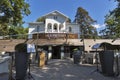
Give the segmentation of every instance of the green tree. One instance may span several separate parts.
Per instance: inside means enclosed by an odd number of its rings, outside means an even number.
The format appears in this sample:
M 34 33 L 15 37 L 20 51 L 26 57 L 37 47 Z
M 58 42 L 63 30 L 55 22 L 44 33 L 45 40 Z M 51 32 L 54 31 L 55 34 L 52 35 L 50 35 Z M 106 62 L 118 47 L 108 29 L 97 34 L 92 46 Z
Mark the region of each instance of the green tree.
M 71 23 L 71 19 L 69 18 L 67 18 L 66 22 L 69 23 Z
M 79 37 L 84 38 L 91 38 L 95 35 L 92 34 L 95 34 L 97 32 L 96 28 L 93 28 L 95 27 L 91 25 L 95 22 L 91 17 L 90 17 L 88 12 L 84 9 L 82 7 L 78 7 L 77 10 L 75 17 L 75 18 L 74 22 L 78 23 L 80 26 L 81 36 Z
M 9 29 L 9 31 L 8 35 L 10 35 L 10 38 L 17 39 L 26 39 L 27 38 L 28 28 L 20 27 L 11 26 Z
M 0 17 L 0 21 L 1 25 L 3 23 L 9 23 L 9 21 L 12 17 L 12 21 L 14 25 L 22 24 L 23 23 L 22 19 L 24 16 L 25 15 L 29 15 L 30 14 L 29 5 L 25 0 L 0 0 L 0 15 L 1 13 Z
M 0 0 L 0 34 L 3 36 L 8 34 L 9 30 L 9 26 L 13 25 L 18 26 L 19 26 L 23 24 L 23 20 L 22 20 L 24 16 L 28 16 L 30 14 L 29 5 L 26 0 Z
M 36 22 L 45 22 L 45 17 L 41 17 L 37 19 Z
M 106 29 L 103 29 L 99 31 L 99 33 L 102 39 L 105 39 L 110 37 L 106 35 Z
M 115 24 L 116 24 L 114 20 L 115 20 L 113 16 L 107 15 L 106 14 L 105 19 L 106 29 L 104 29 L 104 34 L 105 34 L 107 38 L 114 38 L 116 33 L 115 27 L 116 28 Z
M 27 38 L 28 28 L 21 27 L 17 27 L 16 30 L 18 33 L 18 37 L 16 38 L 22 38 L 23 39 Z
M 0 23 L 0 36 L 4 36 L 8 34 L 8 29 L 7 24 L 3 23 L 2 26 Z
M 120 0 L 115 0 L 117 3 L 118 4 L 116 8 L 108 13 L 105 17 L 106 28 L 106 32 L 109 37 L 110 35 L 110 38 L 119 38 L 120 36 Z
M 11 26 L 9 29 L 9 30 L 8 34 L 10 38 L 14 39 L 18 38 L 17 37 L 18 32 L 16 30 L 14 26 Z
M 94 38 L 95 40 L 98 36 L 98 34 L 96 28 L 92 25 L 88 27 L 88 31 L 87 34 L 88 32 L 88 37 L 89 39 Z M 87 35 L 86 34 L 86 36 L 87 36 Z

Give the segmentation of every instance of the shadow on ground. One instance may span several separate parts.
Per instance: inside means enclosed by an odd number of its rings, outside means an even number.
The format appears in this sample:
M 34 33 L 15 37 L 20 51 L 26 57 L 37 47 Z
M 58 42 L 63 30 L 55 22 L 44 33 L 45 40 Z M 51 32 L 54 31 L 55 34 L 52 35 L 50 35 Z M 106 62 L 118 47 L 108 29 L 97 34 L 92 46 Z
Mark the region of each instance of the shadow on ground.
M 41 80 L 39 79 L 44 80 L 120 80 L 120 79 L 118 76 L 117 78 L 111 77 L 106 77 L 104 76 L 100 73 L 96 71 L 94 72 L 92 71 L 96 70 L 96 66 L 88 65 L 77 65 L 72 63 L 74 62 L 68 59 L 64 59 L 66 60 L 52 60 L 48 62 L 48 65 L 41 69 L 39 67 L 33 66 L 32 68 L 32 72 L 31 72 L 33 76 L 36 80 Z

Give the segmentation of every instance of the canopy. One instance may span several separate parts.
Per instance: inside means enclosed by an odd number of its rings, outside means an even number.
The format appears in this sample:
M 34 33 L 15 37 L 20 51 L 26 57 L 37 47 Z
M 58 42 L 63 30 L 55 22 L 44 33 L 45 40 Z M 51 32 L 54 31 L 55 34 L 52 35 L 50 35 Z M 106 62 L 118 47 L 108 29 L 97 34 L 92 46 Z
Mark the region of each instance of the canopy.
M 91 49 L 97 49 L 110 50 L 120 50 L 120 45 L 115 45 L 105 42 L 101 43 L 97 43 L 91 47 L 93 48 Z

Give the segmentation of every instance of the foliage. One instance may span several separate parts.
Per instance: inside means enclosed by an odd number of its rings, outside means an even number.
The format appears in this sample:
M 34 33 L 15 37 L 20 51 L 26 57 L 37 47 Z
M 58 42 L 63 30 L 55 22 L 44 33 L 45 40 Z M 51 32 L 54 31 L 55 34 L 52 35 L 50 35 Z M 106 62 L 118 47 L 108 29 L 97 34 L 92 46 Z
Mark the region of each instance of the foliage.
M 95 21 L 90 17 L 88 12 L 84 9 L 82 7 L 78 7 L 76 14 L 75 19 L 74 21 L 80 25 L 80 29 L 82 36 L 81 34 L 81 38 L 93 38 L 94 34 L 97 34 L 96 28 L 93 26 L 92 25 Z
M 0 23 L 0 36 L 5 36 L 8 32 L 7 24 L 3 23 L 2 26 Z
M 102 38 L 107 38 L 105 37 L 106 33 L 106 31 L 105 33 L 106 29 L 103 29 L 99 31 L 99 33 L 100 35 L 101 33 L 100 38 L 104 39 Z
M 25 0 L 0 0 L 0 15 L 1 13 L 0 20 L 0 24 L 5 23 L 9 23 L 9 21 L 12 17 L 12 21 L 14 25 L 18 25 L 18 22 L 20 24 L 24 23 L 22 22 L 22 18 L 25 16 L 23 15 L 29 15 L 30 14 L 29 5 Z
M 9 26 L 13 26 L 13 25 L 17 27 L 18 26 L 19 26 L 24 22 L 22 20 L 24 16 L 28 16 L 30 14 L 29 5 L 26 1 L 27 0 L 0 0 L 0 36 L 2 36 L 9 35 L 9 34 L 13 35 L 17 34 L 17 31 L 12 28 L 9 29 Z
M 18 33 L 15 29 L 14 27 L 10 27 L 9 30 L 8 36 L 9 34 L 10 36 L 10 38 L 17 38 L 16 34 L 18 34 Z
M 109 36 L 111 38 L 119 38 L 120 36 L 120 0 L 114 0 L 117 1 L 117 5 L 118 4 L 116 8 L 114 10 L 109 12 L 105 17 L 106 28 L 105 33 L 106 31 L 106 36 Z
M 16 38 L 19 39 L 19 38 L 22 39 L 26 39 L 27 38 L 26 34 L 28 33 L 28 28 L 20 27 L 15 27 L 13 26 L 9 28 L 9 31 L 8 36 L 9 34 L 11 38 L 16 39 Z
M 45 17 L 41 17 L 37 19 L 36 22 L 45 22 Z
M 71 19 L 69 18 L 67 18 L 66 22 L 69 23 L 71 23 Z

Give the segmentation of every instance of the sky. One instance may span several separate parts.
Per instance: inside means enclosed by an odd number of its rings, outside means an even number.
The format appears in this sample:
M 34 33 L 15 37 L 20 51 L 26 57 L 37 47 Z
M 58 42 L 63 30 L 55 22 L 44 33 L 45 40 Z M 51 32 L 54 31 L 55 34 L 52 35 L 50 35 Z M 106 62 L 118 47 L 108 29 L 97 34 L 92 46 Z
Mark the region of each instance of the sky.
M 28 0 L 29 5 L 30 3 L 30 8 L 31 14 L 29 16 L 25 16 L 23 20 L 27 23 L 24 24 L 24 26 L 28 26 L 28 23 L 31 22 L 35 22 L 37 18 L 38 18 L 46 14 L 55 10 L 57 10 L 68 16 L 72 21 L 75 19 L 76 12 L 78 7 L 82 7 L 83 8 L 87 11 L 88 11 L 89 14 L 92 18 L 93 19 L 97 21 L 97 23 L 93 25 L 97 28 L 98 31 L 104 28 L 105 27 L 104 23 L 105 15 L 109 13 L 109 11 L 114 10 L 112 9 L 116 8 L 116 2 L 115 4 L 114 0 Z

